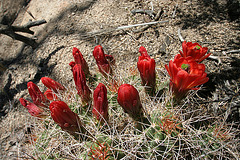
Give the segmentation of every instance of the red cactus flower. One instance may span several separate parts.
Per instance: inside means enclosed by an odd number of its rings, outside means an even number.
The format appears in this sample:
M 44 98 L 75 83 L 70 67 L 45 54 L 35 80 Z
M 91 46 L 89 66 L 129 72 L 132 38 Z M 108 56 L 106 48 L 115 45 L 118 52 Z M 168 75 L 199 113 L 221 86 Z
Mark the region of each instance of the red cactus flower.
M 200 88 L 193 88 L 196 86 L 206 83 L 209 79 L 210 78 L 206 77 L 207 75 L 205 72 L 205 65 L 203 64 L 199 64 L 190 57 L 185 58 L 178 54 L 172 62 L 172 59 L 169 63 L 169 66 L 165 65 L 165 67 L 167 70 L 170 76 L 170 87 L 172 90 L 177 100 L 180 100 L 186 96 L 189 90 L 196 90 Z
M 51 112 L 51 116 L 56 123 L 64 130 L 69 132 L 69 133 L 73 134 L 76 132 L 83 132 L 84 130 L 82 126 L 82 124 L 78 115 L 72 111 L 70 109 L 66 103 L 62 101 L 53 101 L 50 105 L 49 107 Z
M 127 113 L 132 117 L 135 119 L 137 118 L 141 115 L 142 103 L 141 105 L 139 94 L 136 88 L 129 84 L 124 84 L 120 86 L 118 90 L 118 95 L 117 100 L 120 105 L 124 110 Z
M 84 72 L 83 73 L 82 68 L 80 64 L 76 64 L 72 69 L 73 71 L 73 75 L 75 83 L 78 93 L 77 93 L 81 98 L 83 103 L 85 103 L 89 102 L 91 98 L 90 96 L 91 92 L 89 88 L 86 83 L 86 78 Z
M 86 76 L 90 74 L 88 65 L 83 57 L 83 56 L 79 50 L 79 48 L 78 50 L 75 46 L 73 49 L 73 56 L 76 64 L 80 64 L 82 66 L 82 70 L 83 70 Z
M 139 70 L 142 81 L 142 85 L 146 85 L 147 86 L 151 88 L 148 88 L 149 91 L 154 92 L 155 90 L 156 77 L 155 66 L 155 60 L 150 58 L 150 57 L 147 53 L 146 49 L 142 46 L 141 46 L 139 50 L 139 52 L 142 54 L 139 57 L 137 65 L 138 69 Z
M 30 81 L 30 82 L 27 83 L 28 91 L 29 91 L 29 95 L 30 95 L 32 99 L 34 104 L 44 107 L 48 108 L 47 107 L 47 105 L 49 102 L 44 95 L 40 90 L 37 85 Z
M 108 118 L 108 106 L 107 93 L 107 89 L 104 84 L 100 83 L 99 84 L 94 91 L 93 98 L 93 103 L 94 103 L 92 112 L 95 117 L 99 120 L 101 120 L 103 117 L 106 121 Z
M 65 87 L 64 87 L 59 83 L 48 77 L 42 77 L 41 80 L 44 85 L 48 88 L 51 89 L 56 93 L 60 92 L 58 91 L 60 90 L 64 91 L 65 89 Z
M 52 101 L 55 100 L 59 100 L 57 96 L 51 89 L 47 89 L 44 94 L 48 100 Z
M 35 105 L 35 104 L 28 101 L 22 98 L 19 99 L 19 100 L 22 105 L 26 108 L 28 109 L 28 111 L 31 115 L 35 117 L 42 118 L 47 115 L 44 114 L 44 110 Z
M 103 50 L 102 46 L 99 45 L 95 47 L 93 53 L 93 55 L 95 59 L 98 66 L 100 72 L 106 77 L 110 74 L 110 75 L 112 74 L 112 70 L 110 65 L 106 58 L 106 57 Z
M 208 48 L 207 47 L 203 47 L 197 43 L 188 42 L 184 41 L 182 44 L 183 52 L 181 51 L 179 51 L 182 57 L 186 57 L 185 58 L 190 56 L 195 61 L 199 63 L 210 56 L 211 53 L 209 53 L 206 55 L 204 54 L 206 54 L 208 50 Z

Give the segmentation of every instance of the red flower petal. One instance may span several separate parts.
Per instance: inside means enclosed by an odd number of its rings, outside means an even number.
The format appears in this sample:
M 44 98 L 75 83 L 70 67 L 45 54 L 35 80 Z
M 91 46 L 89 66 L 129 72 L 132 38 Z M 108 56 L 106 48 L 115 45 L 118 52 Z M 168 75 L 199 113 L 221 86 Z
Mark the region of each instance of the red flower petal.
M 191 57 L 192 59 L 193 60 L 199 63 L 203 60 L 210 56 L 211 53 L 210 53 L 206 55 L 205 54 L 207 53 L 208 49 L 207 47 L 203 47 L 197 43 L 188 42 L 184 41 L 182 44 L 183 53 L 182 51 L 180 51 L 180 55 L 185 58 L 187 57 Z
M 179 54 L 175 56 L 174 61 L 169 61 L 169 66 L 165 65 L 165 67 L 167 70 L 170 76 L 170 86 L 177 100 L 178 99 L 179 100 L 186 96 L 189 90 L 195 90 L 199 88 L 193 88 L 196 86 L 201 85 L 207 82 L 208 80 L 207 75 L 205 72 L 205 65 L 203 64 L 199 64 L 190 57 L 188 57 L 184 58 Z M 182 67 L 183 63 L 186 66 L 190 66 L 188 67 L 183 69 Z M 185 45 L 185 43 L 182 44 Z

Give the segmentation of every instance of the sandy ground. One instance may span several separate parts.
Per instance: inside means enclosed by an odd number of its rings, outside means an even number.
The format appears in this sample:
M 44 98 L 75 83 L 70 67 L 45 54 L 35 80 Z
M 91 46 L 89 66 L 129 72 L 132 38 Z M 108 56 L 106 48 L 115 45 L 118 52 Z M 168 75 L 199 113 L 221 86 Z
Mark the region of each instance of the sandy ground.
M 48 23 L 40 26 L 34 27 L 35 35 L 38 38 L 39 46 L 34 50 L 30 47 L 23 44 L 4 35 L 0 35 L 1 43 L 0 55 L 2 64 L 8 69 L 1 72 L 1 110 L 2 117 L 0 130 L 1 136 L 1 155 L 7 156 L 11 156 L 18 152 L 24 143 L 24 135 L 30 124 L 31 118 L 27 115 L 27 111 L 19 105 L 18 98 L 23 97 L 29 99 L 27 88 L 27 82 L 32 81 L 36 83 L 43 91 L 44 87 L 39 81 L 41 77 L 48 76 L 60 82 L 65 85 L 73 84 L 72 74 L 68 63 L 73 60 L 72 53 L 72 47 L 78 47 L 89 64 L 93 74 L 96 70 L 96 66 L 92 54 L 93 48 L 98 44 L 102 45 L 107 54 L 113 55 L 116 59 L 117 64 L 126 63 L 134 66 L 138 56 L 138 49 L 141 45 L 145 46 L 151 56 L 155 58 L 157 63 L 157 68 L 162 72 L 166 73 L 164 66 L 181 48 L 181 42 L 179 39 L 178 30 L 180 30 L 183 38 L 187 41 L 197 42 L 208 48 L 212 55 L 218 57 L 217 60 L 208 59 L 206 63 L 210 81 L 206 86 L 211 88 L 202 93 L 204 98 L 212 99 L 215 92 L 219 92 L 219 89 L 224 88 L 227 80 L 231 89 L 239 87 L 240 76 L 239 66 L 240 62 L 239 57 L 239 52 L 230 52 L 235 50 L 239 50 L 239 20 L 233 20 L 229 11 L 229 5 L 226 0 L 212 1 L 211 3 L 194 1 L 142 0 L 125 0 L 121 1 L 109 0 L 94 0 L 90 1 L 76 0 L 48 0 L 43 3 L 41 0 L 31 0 L 21 11 L 14 24 L 19 25 L 27 23 L 29 19 L 35 20 L 25 10 L 30 12 L 36 20 L 46 19 Z M 135 27 L 128 29 L 117 31 L 111 29 L 121 26 L 144 23 L 154 21 L 154 19 L 145 14 L 131 14 L 132 9 L 144 9 L 149 10 L 153 9 L 154 13 L 162 12 L 159 21 L 169 20 L 169 22 L 155 25 L 145 30 L 138 32 L 135 31 L 143 27 Z M 227 98 L 225 93 L 218 94 L 218 99 Z M 89 34 L 100 30 L 100 34 L 93 35 Z M 103 30 L 112 31 L 103 34 Z M 239 100 L 235 103 L 239 105 Z

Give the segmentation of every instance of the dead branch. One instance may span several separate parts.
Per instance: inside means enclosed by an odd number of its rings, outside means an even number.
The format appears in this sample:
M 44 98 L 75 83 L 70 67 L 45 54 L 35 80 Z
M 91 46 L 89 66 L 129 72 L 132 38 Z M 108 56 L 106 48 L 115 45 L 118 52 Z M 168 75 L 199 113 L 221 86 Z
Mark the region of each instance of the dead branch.
M 172 17 L 173 19 L 175 17 L 178 5 L 177 3 L 173 12 Z
M 31 27 L 38 26 L 42 24 L 47 23 L 46 20 L 42 19 L 44 20 L 34 21 L 30 21 L 26 24 L 22 26 L 12 26 L 1 24 L 0 25 L 0 34 L 4 34 L 7 35 L 12 38 L 23 42 L 27 44 L 28 45 L 33 46 L 31 47 L 36 48 L 37 44 L 34 39 L 21 35 L 14 32 L 18 32 L 27 33 L 32 35 L 35 33 L 31 30 L 30 29 Z
M 178 36 L 181 42 L 185 41 L 184 40 L 184 39 L 181 34 L 181 29 L 179 27 L 178 32 Z
M 219 65 L 220 64 L 222 63 L 222 62 L 219 56 L 215 56 L 211 55 L 207 58 L 214 60 L 217 60 Z
M 222 54 L 226 56 L 227 54 L 232 53 L 236 53 L 240 52 L 240 50 L 232 50 L 230 51 L 225 51 L 221 52 L 224 53 Z
M 139 9 L 135 9 L 130 12 L 134 15 L 138 13 L 142 14 L 146 14 L 153 18 L 155 16 L 155 12 L 154 14 L 153 10 L 149 10 Z
M 147 25 L 149 26 L 145 26 L 139 29 L 132 31 L 135 33 L 143 32 L 144 31 L 151 27 L 151 25 Z M 158 21 L 163 13 L 163 10 L 159 10 L 159 12 L 157 13 L 155 18 L 154 21 Z
M 122 26 L 113 28 L 98 30 L 100 31 L 88 32 L 87 34 L 83 35 L 80 36 L 85 37 L 87 38 L 96 36 L 110 33 L 116 31 L 120 30 L 124 30 L 130 28 L 141 26 L 145 26 L 157 24 L 169 22 L 170 21 L 166 20 L 164 21 L 157 21 L 145 23 L 135 24 L 134 25 Z

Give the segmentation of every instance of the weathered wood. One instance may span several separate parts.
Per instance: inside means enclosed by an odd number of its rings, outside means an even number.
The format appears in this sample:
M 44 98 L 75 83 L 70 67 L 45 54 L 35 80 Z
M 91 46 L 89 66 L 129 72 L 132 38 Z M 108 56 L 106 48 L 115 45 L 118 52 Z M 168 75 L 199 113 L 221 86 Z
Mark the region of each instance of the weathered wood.
M 23 42 L 27 44 L 28 45 L 33 46 L 31 47 L 36 48 L 37 44 L 35 40 L 31 38 L 21 35 L 14 32 L 19 32 L 31 34 L 32 34 L 33 36 L 34 32 L 30 30 L 31 27 L 38 26 L 42 24 L 47 23 L 46 20 L 42 19 L 44 20 L 34 21 L 30 21 L 26 24 L 22 26 L 11 26 L 3 24 L 0 24 L 0 34 L 4 34 L 7 35 L 12 38 Z

